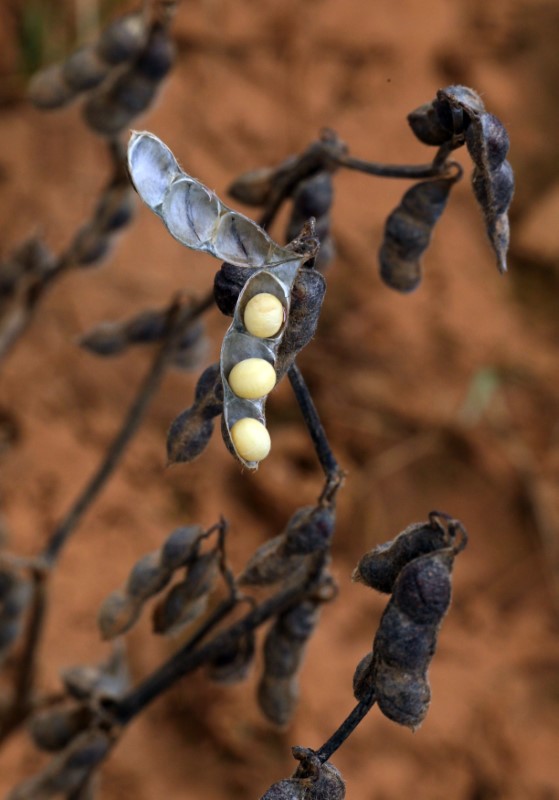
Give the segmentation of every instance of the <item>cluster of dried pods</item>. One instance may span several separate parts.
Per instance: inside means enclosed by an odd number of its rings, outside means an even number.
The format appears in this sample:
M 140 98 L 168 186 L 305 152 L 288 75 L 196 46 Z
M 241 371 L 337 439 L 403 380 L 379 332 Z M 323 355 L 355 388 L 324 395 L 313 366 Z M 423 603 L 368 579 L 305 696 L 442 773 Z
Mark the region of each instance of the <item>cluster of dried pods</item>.
M 62 108 L 80 96 L 84 96 L 83 115 L 85 122 L 94 132 L 112 137 L 127 129 L 134 118 L 147 109 L 152 102 L 162 81 L 171 68 L 175 55 L 175 48 L 166 26 L 160 21 L 149 22 L 145 11 L 137 11 L 118 18 L 103 30 L 96 42 L 85 45 L 72 53 L 63 61 L 38 72 L 32 80 L 29 89 L 29 99 L 38 108 L 45 110 Z

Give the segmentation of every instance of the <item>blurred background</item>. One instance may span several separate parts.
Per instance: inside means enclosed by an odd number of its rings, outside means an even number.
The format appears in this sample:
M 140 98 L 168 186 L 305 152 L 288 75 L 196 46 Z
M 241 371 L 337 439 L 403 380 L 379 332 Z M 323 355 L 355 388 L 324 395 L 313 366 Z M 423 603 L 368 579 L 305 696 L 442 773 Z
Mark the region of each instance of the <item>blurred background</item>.
M 465 170 L 424 259 L 424 281 L 415 293 L 401 297 L 380 282 L 376 260 L 385 220 L 410 184 L 341 171 L 336 175 L 332 230 L 338 253 L 327 275 L 328 293 L 316 338 L 298 359 L 347 480 L 340 496 L 333 569 L 340 585 L 339 599 L 325 608 L 303 669 L 300 709 L 288 731 L 274 731 L 260 716 L 253 696 L 258 674 L 234 689 L 216 687 L 197 674 L 154 704 L 128 731 L 103 771 L 102 798 L 209 800 L 259 797 L 272 782 L 292 773 L 291 744 L 319 747 L 352 708 L 352 670 L 370 646 L 385 600 L 349 579 L 359 556 L 436 508 L 460 518 L 470 533 L 470 546 L 456 564 L 454 599 L 430 674 L 434 700 L 420 731 L 401 730 L 374 710 L 333 759 L 346 778 L 348 798 L 391 800 L 412 794 L 418 800 L 559 799 L 559 357 L 559 157 L 557 129 L 559 6 L 550 0 L 345 0 L 269 1 L 182 0 L 172 27 L 179 55 L 154 108 L 136 125 L 160 135 L 190 172 L 226 199 L 226 188 L 241 171 L 277 163 L 305 148 L 325 126 L 335 129 L 356 157 L 392 163 L 426 163 L 434 154 L 410 132 L 405 116 L 449 83 L 471 85 L 507 127 L 518 186 L 511 210 L 510 274 L 499 276 L 469 184 L 468 153 L 456 153 Z M 13 551 L 34 554 L 99 462 L 149 366 L 151 353 L 139 348 L 113 359 L 98 359 L 76 346 L 79 336 L 101 321 L 127 318 L 147 307 L 163 307 L 178 289 L 198 297 L 211 286 L 217 262 L 181 247 L 144 206 L 99 269 L 72 271 L 41 302 L 32 325 L 4 365 L 0 389 L 1 508 Z M 279 386 L 267 404 L 273 450 L 256 475 L 243 474 L 216 433 L 206 453 L 194 464 L 166 469 L 165 434 L 174 416 L 191 404 L 196 374 L 175 373 L 168 375 L 123 463 L 65 552 L 56 573 L 40 672 L 41 687 L 54 692 L 62 666 L 99 661 L 105 652 L 95 624 L 102 598 L 124 581 L 133 562 L 152 549 L 177 525 L 195 521 L 209 527 L 222 513 L 231 522 L 230 553 L 237 570 L 259 543 L 278 533 L 297 506 L 315 502 L 323 480 L 288 384 Z M 25 102 L 25 83 L 36 69 L 63 57 L 129 4 L 11 0 L 0 8 L 0 252 L 3 257 L 28 234 L 39 231 L 57 253 L 91 212 L 109 171 L 105 145 L 82 124 L 79 103 L 59 112 L 40 113 Z M 0 788 L 4 791 L 41 767 L 45 760 L 20 732 L 0 753 Z M 173 651 L 173 643 L 153 639 L 146 619 L 128 636 L 131 670 L 138 680 Z M 213 310 L 207 317 L 208 364 L 215 360 L 228 321 Z

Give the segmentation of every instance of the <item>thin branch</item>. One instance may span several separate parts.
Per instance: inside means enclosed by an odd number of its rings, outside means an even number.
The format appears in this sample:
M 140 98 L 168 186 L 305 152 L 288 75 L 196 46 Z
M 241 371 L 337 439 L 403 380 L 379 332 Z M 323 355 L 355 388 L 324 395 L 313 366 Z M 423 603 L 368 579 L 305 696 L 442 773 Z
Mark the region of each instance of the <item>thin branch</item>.
M 384 178 L 409 179 L 413 180 L 420 179 L 426 179 L 440 176 L 441 172 L 445 172 L 445 163 L 441 164 L 433 162 L 429 164 L 417 165 L 395 165 L 372 162 L 365 161 L 348 155 L 343 155 L 338 161 L 339 166 Z
M 342 745 L 368 713 L 374 704 L 376 699 L 372 691 L 370 697 L 358 703 L 342 723 L 323 745 L 315 753 L 323 763 L 331 758 L 332 754 Z
M 287 372 L 293 390 L 301 411 L 306 426 L 314 446 L 317 456 L 326 478 L 326 485 L 320 499 L 323 503 L 330 501 L 343 481 L 344 473 L 339 466 L 330 446 L 323 426 L 303 376 L 297 365 L 294 362 Z

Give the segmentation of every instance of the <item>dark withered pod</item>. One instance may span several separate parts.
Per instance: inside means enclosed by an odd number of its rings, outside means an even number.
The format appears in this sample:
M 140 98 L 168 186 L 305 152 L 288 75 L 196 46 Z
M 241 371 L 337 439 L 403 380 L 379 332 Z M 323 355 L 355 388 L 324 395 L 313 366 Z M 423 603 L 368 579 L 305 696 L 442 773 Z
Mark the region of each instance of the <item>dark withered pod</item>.
M 445 520 L 435 512 L 431 512 L 428 521 L 412 524 L 392 540 L 378 545 L 362 557 L 358 563 L 352 575 L 352 580 L 362 583 L 381 592 L 391 593 L 397 578 L 404 566 L 417 557 L 446 547 L 453 543 L 457 534 L 457 528 L 443 524 Z
M 7 800 L 29 800 L 29 798 L 41 798 L 45 800 L 52 797 L 61 796 L 70 797 L 87 779 L 90 774 L 107 756 L 113 744 L 110 734 L 102 730 L 94 728 L 78 734 L 63 751 L 56 755 L 42 772 L 18 785 L 7 795 Z
M 237 178 L 229 187 L 227 191 L 230 196 L 242 203 L 253 206 L 263 206 L 268 203 L 278 183 L 284 179 L 293 169 L 299 160 L 298 156 L 290 156 L 275 167 L 266 167 L 248 171 Z
M 222 413 L 223 403 L 223 391 L 219 364 L 214 364 L 207 368 L 202 374 L 196 386 L 194 404 L 179 415 L 171 424 L 167 437 L 167 454 L 169 464 L 190 462 L 200 455 L 208 444 L 214 429 L 214 418 Z
M 255 648 L 255 633 L 251 631 L 236 639 L 214 659 L 208 663 L 208 677 L 215 682 L 228 685 L 242 681 L 246 678 L 254 660 Z
M 163 545 L 161 551 L 161 564 L 163 567 L 173 571 L 186 566 L 196 557 L 201 538 L 204 532 L 200 525 L 190 525 L 188 526 L 182 526 L 176 529 L 168 536 Z
M 264 643 L 264 664 L 263 671 L 258 687 L 257 695 L 260 708 L 268 719 L 275 724 L 282 726 L 289 722 L 295 710 L 298 697 L 298 688 L 297 675 L 303 659 L 307 643 L 315 628 L 319 617 L 318 603 L 310 598 L 288 609 L 277 617 L 267 633 Z
M 496 117 L 488 113 L 483 113 L 473 118 L 466 137 L 467 146 L 475 166 L 472 178 L 472 187 L 483 214 L 489 239 L 497 258 L 497 265 L 500 272 L 505 272 L 507 268 L 506 259 L 510 236 L 509 231 L 508 210 L 513 198 L 515 185 L 512 167 L 506 159 L 509 148 L 509 138 L 504 126 Z
M 147 33 L 142 14 L 137 12 L 120 17 L 102 31 L 97 42 L 79 48 L 70 54 L 63 62 L 48 67 L 38 72 L 32 79 L 28 88 L 28 97 L 31 103 L 42 110 L 48 110 L 62 108 L 76 98 L 79 94 L 93 90 L 105 81 L 114 68 L 140 56 L 146 44 Z
M 299 182 L 292 196 L 293 205 L 286 232 L 286 240 L 290 241 L 296 238 L 301 232 L 305 223 L 312 217 L 315 221 L 315 235 L 320 243 L 320 248 L 316 257 L 314 265 L 317 270 L 322 271 L 326 269 L 334 253 L 330 231 L 330 212 L 333 201 L 333 177 L 331 172 L 323 170 Z M 326 241 L 327 247 L 322 246 Z
M 257 692 L 258 706 L 268 721 L 279 727 L 284 727 L 290 722 L 295 712 L 299 696 L 299 686 L 297 678 L 293 676 L 285 678 L 273 678 L 264 674 L 258 683 Z
M 283 551 L 287 555 L 305 555 L 315 552 L 325 550 L 329 547 L 335 528 L 335 508 L 330 504 L 319 505 L 301 508 L 294 514 L 287 526 Z
M 471 88 L 459 85 L 452 85 L 438 91 L 434 101 L 424 104 L 408 115 L 408 121 L 413 132 L 422 143 L 433 146 L 449 145 L 452 149 L 464 144 L 466 132 L 471 121 L 471 117 L 484 111 L 484 105 L 479 95 Z
M 285 551 L 285 533 L 269 540 L 257 549 L 247 563 L 238 580 L 239 585 L 262 586 L 272 585 L 283 579 L 293 575 L 304 562 L 304 556 L 298 555 L 286 556 Z
M 45 276 L 54 267 L 55 259 L 51 251 L 38 236 L 33 236 L 22 243 L 0 263 L 0 300 L 13 296 L 24 282 L 26 278 L 33 278 Z
M 400 204 L 389 216 L 386 222 L 383 240 L 379 253 L 380 275 L 384 282 L 392 288 L 404 293 L 410 292 L 417 288 L 421 280 L 422 272 L 421 258 L 430 242 L 434 226 L 444 211 L 452 187 L 457 180 L 456 176 L 420 182 L 411 187 L 405 194 Z
M 101 635 L 104 640 L 109 640 L 125 633 L 136 623 L 140 616 L 143 604 L 143 602 L 137 598 L 130 596 L 125 590 L 116 590 L 109 594 L 102 604 L 99 611 L 97 621 Z
M 435 651 L 439 628 L 449 606 L 451 597 L 451 572 L 456 552 L 454 548 L 449 547 L 418 557 L 403 567 L 395 583 L 392 597 L 383 615 L 373 643 L 372 680 L 377 701 L 380 709 L 387 717 L 400 724 L 415 729 L 421 724 L 428 710 L 430 699 L 430 691 L 427 675 L 429 665 Z
M 337 768 L 329 762 L 322 763 L 316 754 L 308 748 L 292 747 L 294 757 L 298 759 L 300 763 L 292 778 L 282 780 L 274 783 L 259 800 L 343 800 L 345 796 L 345 784 L 341 775 Z
M 88 728 L 92 720 L 92 710 L 86 703 L 69 702 L 65 700 L 45 709 L 35 712 L 30 721 L 28 727 L 31 737 L 38 748 L 48 751 L 56 751 L 64 749 L 77 734 Z
M 268 455 L 271 443 L 265 422 L 264 409 L 267 396 L 305 338 L 299 323 L 287 350 L 282 339 L 291 327 L 290 309 L 293 289 L 302 265 L 316 255 L 317 242 L 309 232 L 289 248 L 280 247 L 252 221 L 224 205 L 215 194 L 181 170 L 171 151 L 156 137 L 148 133 L 134 133 L 129 146 L 128 157 L 130 175 L 141 197 L 163 221 L 171 234 L 184 245 L 210 254 L 235 267 L 250 269 L 234 308 L 232 324 L 225 336 L 221 353 L 221 381 L 223 389 L 222 433 L 227 447 L 244 466 L 252 470 Z M 211 433 L 209 424 L 202 430 L 198 415 L 195 422 L 202 438 Z M 183 424 L 189 427 L 193 424 L 193 411 L 184 412 Z M 311 294 L 310 288 L 305 284 L 302 294 Z
M 61 679 L 65 689 L 69 696 L 79 701 L 104 700 L 113 700 L 123 695 L 130 686 L 130 677 L 127 664 L 126 655 L 122 642 L 118 641 L 113 647 L 111 655 L 108 660 L 100 664 L 92 665 L 77 665 L 64 669 L 61 674 Z
M 130 125 L 133 119 L 148 108 L 155 96 L 162 80 L 172 66 L 175 53 L 172 41 L 166 29 L 159 25 L 153 25 L 135 59 L 121 70 L 117 70 L 96 89 L 91 92 L 83 106 L 83 115 L 87 125 L 98 134 L 109 136 L 115 136 Z
M 153 631 L 158 634 L 177 634 L 203 614 L 206 609 L 209 597 L 214 588 L 219 572 L 219 558 L 216 551 L 212 551 L 197 557 L 188 567 L 185 579 L 171 588 L 154 609 L 153 618 Z

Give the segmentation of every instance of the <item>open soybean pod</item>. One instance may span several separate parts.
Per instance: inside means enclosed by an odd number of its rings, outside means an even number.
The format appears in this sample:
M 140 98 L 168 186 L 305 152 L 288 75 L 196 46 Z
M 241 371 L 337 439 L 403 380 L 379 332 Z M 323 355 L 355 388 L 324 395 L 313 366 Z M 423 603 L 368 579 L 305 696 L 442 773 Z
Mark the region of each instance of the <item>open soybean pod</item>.
M 265 425 L 264 407 L 267 395 L 277 381 L 276 364 L 289 316 L 292 289 L 301 266 L 313 253 L 301 254 L 278 245 L 250 219 L 230 209 L 210 190 L 182 170 L 171 152 L 155 135 L 146 132 L 133 134 L 129 145 L 128 161 L 131 178 L 142 199 L 162 220 L 173 237 L 189 248 L 205 252 L 236 267 L 247 268 L 247 279 L 236 303 L 232 323 L 224 339 L 220 366 L 224 393 L 222 433 L 227 446 L 243 465 L 250 469 L 256 469 L 259 462 L 269 453 L 270 441 Z

